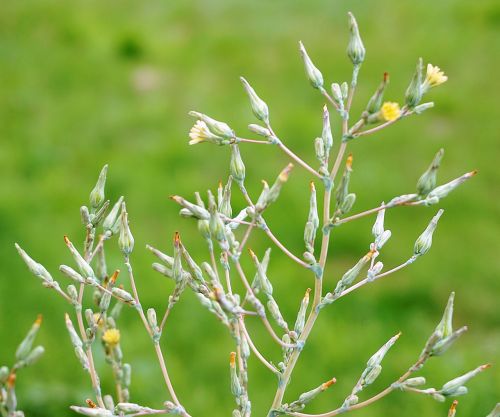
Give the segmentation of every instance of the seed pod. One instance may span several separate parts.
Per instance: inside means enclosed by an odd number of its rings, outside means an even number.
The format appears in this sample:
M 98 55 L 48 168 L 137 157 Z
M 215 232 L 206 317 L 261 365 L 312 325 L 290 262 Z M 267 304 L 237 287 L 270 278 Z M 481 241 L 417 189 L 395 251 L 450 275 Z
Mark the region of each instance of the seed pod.
M 439 220 L 444 211 L 443 209 L 440 209 L 423 232 L 416 241 L 414 247 L 414 255 L 419 256 L 423 255 L 428 252 L 432 245 L 432 240 L 433 234 L 437 226 Z
M 320 71 L 314 65 L 309 57 L 305 48 L 302 42 L 299 42 L 299 49 L 304 63 L 306 74 L 311 84 L 314 88 L 321 89 L 323 88 L 323 77 Z
M 416 70 L 408 87 L 406 91 L 405 98 L 406 105 L 411 109 L 418 105 L 421 99 L 423 94 L 422 85 L 422 81 L 423 61 L 420 57 L 417 63 Z
M 17 360 L 24 360 L 30 353 L 33 343 L 40 328 L 42 321 L 42 315 L 38 315 L 37 318 L 30 329 L 25 337 L 18 347 L 15 355 Z
M 347 54 L 354 66 L 360 65 L 365 59 L 366 51 L 360 36 L 358 26 L 355 18 L 353 14 L 349 12 L 348 14 L 349 18 L 350 32 L 350 38 L 347 50 Z
M 99 175 L 97 182 L 95 186 L 91 192 L 89 198 L 91 207 L 95 210 L 101 206 L 105 199 L 105 193 L 104 191 L 108 167 L 107 163 L 102 169 Z
M 124 255 L 128 257 L 132 253 L 134 246 L 134 239 L 129 227 L 128 220 L 128 214 L 126 210 L 126 206 L 123 201 L 122 206 L 120 228 L 120 233 L 119 237 L 118 242 L 120 249 Z
M 256 118 L 262 121 L 267 124 L 269 124 L 269 110 L 267 104 L 257 95 L 255 91 L 246 80 L 242 77 L 239 78 L 243 84 L 245 90 L 250 100 L 252 110 Z

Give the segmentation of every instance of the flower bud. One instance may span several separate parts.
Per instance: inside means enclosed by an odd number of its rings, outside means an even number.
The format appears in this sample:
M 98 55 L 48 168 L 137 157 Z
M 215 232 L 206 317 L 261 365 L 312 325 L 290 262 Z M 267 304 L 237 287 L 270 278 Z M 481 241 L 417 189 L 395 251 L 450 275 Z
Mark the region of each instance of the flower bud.
M 464 385 L 471 379 L 483 371 L 487 369 L 492 365 L 487 364 L 478 367 L 471 371 L 444 384 L 440 391 L 441 394 L 445 396 L 453 396 L 462 395 L 467 392 Z
M 350 32 L 350 38 L 349 43 L 347 49 L 347 54 L 353 64 L 357 66 L 361 64 L 365 60 L 366 51 L 360 36 L 357 22 L 353 14 L 349 12 L 348 14 L 349 18 Z
M 248 127 L 249 130 L 254 133 L 260 136 L 262 136 L 268 138 L 272 136 L 272 134 L 270 130 L 269 129 L 256 124 L 249 124 Z
M 303 330 L 305 324 L 306 314 L 309 303 L 309 294 L 311 290 L 312 289 L 308 288 L 302 300 L 294 327 L 294 331 L 299 335 L 299 337 Z
M 372 252 L 369 252 L 364 256 L 350 269 L 344 274 L 337 284 L 334 292 L 334 296 L 338 296 L 347 288 L 351 285 L 358 276 L 363 268 L 371 259 L 373 254 Z
M 91 207 L 95 210 L 101 206 L 105 199 L 105 193 L 104 191 L 108 167 L 107 163 L 102 169 L 100 173 L 96 184 L 90 194 L 90 199 L 89 197 Z
M 25 263 L 28 267 L 31 273 L 43 280 L 42 281 L 50 283 L 54 281 L 52 277 L 48 271 L 40 264 L 35 261 L 15 242 L 15 246 L 19 254 Z
M 74 259 L 83 277 L 85 278 L 92 277 L 90 278 L 96 277 L 93 270 L 85 259 L 81 256 L 67 236 L 64 236 L 64 240 Z
M 411 109 L 418 105 L 421 99 L 423 94 L 422 85 L 422 75 L 423 65 L 422 58 L 419 58 L 417 63 L 416 70 L 408 87 L 406 91 L 405 98 L 405 102 L 407 106 Z
M 419 256 L 423 255 L 428 252 L 432 245 L 432 239 L 434 231 L 436 228 L 439 220 L 444 211 L 443 209 L 440 209 L 436 215 L 433 218 L 427 227 L 424 231 L 419 237 L 416 241 L 414 247 L 414 255 Z
M 477 171 L 471 171 L 443 185 L 437 187 L 432 190 L 428 195 L 427 199 L 432 199 L 434 198 L 441 199 L 445 197 L 452 191 L 464 182 L 477 174 Z
M 129 227 L 128 220 L 128 214 L 126 210 L 126 206 L 124 202 L 122 204 L 120 231 L 118 242 L 120 249 L 127 258 L 132 252 L 134 247 L 134 239 Z
M 16 359 L 21 360 L 25 359 L 29 354 L 34 341 L 37 334 L 40 328 L 42 321 L 42 315 L 38 315 L 37 319 L 35 321 L 27 334 L 16 350 Z
M 383 77 L 383 79 L 381 83 L 369 101 L 366 108 L 366 112 L 368 115 L 375 114 L 381 109 L 383 103 L 384 93 L 386 88 L 389 83 L 389 74 L 386 72 Z
M 425 103 L 417 105 L 413 110 L 415 114 L 421 114 L 425 111 L 429 109 L 434 107 L 434 102 L 427 102 Z
M 332 97 L 335 102 L 340 106 L 343 106 L 343 101 L 344 99 L 342 90 L 341 86 L 337 83 L 332 83 L 331 85 Z
M 257 95 L 255 91 L 246 80 L 246 79 L 240 76 L 240 79 L 250 100 L 252 110 L 257 119 L 262 120 L 265 124 L 269 124 L 269 110 L 267 104 Z
M 42 346 L 37 346 L 24 358 L 24 362 L 25 366 L 28 366 L 33 364 L 44 354 L 45 350 Z
M 198 119 L 203 122 L 210 132 L 215 135 L 220 136 L 224 138 L 231 139 L 235 137 L 235 133 L 226 123 L 218 121 L 204 114 L 194 111 L 190 111 L 189 115 L 194 117 Z M 192 137 L 192 140 L 196 139 Z
M 327 106 L 325 105 L 323 108 L 323 122 L 322 137 L 324 144 L 325 150 L 328 155 L 333 145 L 333 139 L 330 122 L 330 118 Z
M 384 231 L 385 210 L 385 208 L 383 209 L 378 211 L 377 214 L 376 220 L 372 228 L 372 233 L 375 238 L 378 238 Z M 382 202 L 382 206 L 386 205 L 384 204 L 386 203 Z
M 276 201 L 279 196 L 282 186 L 288 180 L 290 172 L 293 168 L 293 164 L 290 163 L 281 171 L 274 183 L 270 189 L 266 199 L 266 207 Z
M 136 302 L 132 295 L 128 292 L 118 287 L 115 287 L 111 290 L 113 295 L 121 300 L 121 301 L 131 305 L 135 305 L 137 303 Z
M 81 340 L 76 331 L 68 314 L 65 314 L 65 321 L 66 327 L 70 336 L 70 339 L 72 344 L 75 348 L 77 347 L 82 348 L 83 344 Z
M 438 171 L 442 158 L 444 154 L 444 149 L 440 149 L 436 154 L 433 159 L 429 167 L 419 179 L 417 183 L 417 193 L 422 197 L 426 196 L 435 188 L 436 184 L 437 171 Z
M 124 198 L 121 195 L 118 200 L 113 207 L 106 217 L 103 222 L 103 226 L 104 230 L 112 234 L 116 234 L 119 230 L 119 214 L 122 204 Z
M 379 250 L 384 246 L 386 242 L 390 239 L 391 235 L 391 231 L 389 230 L 385 230 L 382 234 L 378 236 L 375 240 L 376 249 Z
M 230 357 L 230 371 L 231 387 L 231 391 L 234 396 L 237 397 L 241 396 L 243 392 L 243 388 L 242 388 L 237 374 L 236 367 L 236 354 L 235 352 L 231 352 Z
M 383 264 L 383 263 L 379 261 L 380 262 L 376 262 L 373 267 L 368 270 L 367 276 L 367 280 L 369 281 L 373 281 L 382 270 L 384 265 Z
M 236 145 L 231 145 L 231 152 L 230 171 L 231 175 L 238 184 L 243 184 L 245 177 L 245 166 L 241 157 L 239 147 Z
M 413 377 L 415 378 L 410 378 L 404 381 L 403 384 L 406 386 L 410 387 L 414 387 L 421 386 L 426 384 L 426 380 L 425 377 Z
M 314 88 L 321 89 L 323 88 L 323 77 L 320 71 L 314 65 L 309 57 L 305 48 L 302 42 L 299 42 L 299 47 L 300 51 L 304 64 L 307 76 L 311 84 Z

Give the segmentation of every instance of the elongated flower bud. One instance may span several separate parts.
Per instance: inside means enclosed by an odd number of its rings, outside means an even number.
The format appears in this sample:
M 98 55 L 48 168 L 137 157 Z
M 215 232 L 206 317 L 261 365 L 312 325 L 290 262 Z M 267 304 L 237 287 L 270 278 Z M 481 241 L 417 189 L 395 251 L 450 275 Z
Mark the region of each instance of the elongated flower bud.
M 119 230 L 119 215 L 122 204 L 124 197 L 120 196 L 116 203 L 115 203 L 113 207 L 106 217 L 103 222 L 103 226 L 104 230 L 109 232 L 115 235 Z
M 383 103 L 384 93 L 386 88 L 389 83 L 389 73 L 385 72 L 382 81 L 373 95 L 370 99 L 367 105 L 366 110 L 367 115 L 376 114 L 381 108 Z
M 25 357 L 23 361 L 25 366 L 28 366 L 33 364 L 44 354 L 45 350 L 43 346 L 37 346 Z
M 267 276 L 265 271 L 254 252 L 249 249 L 249 252 L 253 262 L 257 270 L 256 277 L 258 281 L 258 286 L 261 291 L 268 296 L 271 296 L 273 292 L 273 287 Z M 266 268 L 267 270 L 267 265 Z
M 199 219 L 208 220 L 209 218 L 209 213 L 205 208 L 200 205 L 196 205 L 186 200 L 182 197 L 175 195 L 169 197 L 171 199 L 177 203 L 191 211 L 194 216 Z
M 307 251 L 313 254 L 314 252 L 314 243 L 316 236 L 317 230 L 319 226 L 319 218 L 317 204 L 317 199 L 315 186 L 312 181 L 310 184 L 311 193 L 310 198 L 310 202 L 308 218 L 305 229 L 304 234 L 304 239 Z
M 353 14 L 349 12 L 348 15 L 349 19 L 350 33 L 350 38 L 349 43 L 347 49 L 347 54 L 351 61 L 355 65 L 359 65 L 365 60 L 366 51 L 360 36 L 357 22 Z
M 346 198 L 349 193 L 348 187 L 349 187 L 350 178 L 352 171 L 352 167 L 353 159 L 352 154 L 347 158 L 344 172 L 340 183 L 337 189 L 336 194 L 337 205 L 339 209 L 344 203 Z
M 277 303 L 274 298 L 270 295 L 268 295 L 268 298 L 267 307 L 272 317 L 275 321 L 278 326 L 282 328 L 285 332 L 289 331 L 287 322 L 284 319 Z
M 310 82 L 313 87 L 319 89 L 323 88 L 323 77 L 319 69 L 315 67 L 308 55 L 306 50 L 302 42 L 299 42 L 299 47 L 300 51 L 304 64 L 306 73 L 308 78 Z
M 319 138 L 316 138 L 314 143 L 315 149 L 315 153 L 316 157 L 321 164 L 322 166 L 326 165 L 326 152 L 325 148 L 324 141 L 323 139 L 318 137 Z
M 136 302 L 132 295 L 128 292 L 119 287 L 115 287 L 111 290 L 113 294 L 113 295 L 120 299 L 124 302 L 131 305 L 135 305 L 137 303 Z
M 294 331 L 296 332 L 299 337 L 302 332 L 305 324 L 305 322 L 307 309 L 309 304 L 309 294 L 311 290 L 312 289 L 308 288 L 302 300 L 294 327 Z
M 380 365 L 383 359 L 389 350 L 395 343 L 399 338 L 401 334 L 402 333 L 399 333 L 394 336 L 387 342 L 368 360 L 367 365 L 370 366 Z
M 383 209 L 378 211 L 377 215 L 376 220 L 372 228 L 372 233 L 375 238 L 377 238 L 384 232 L 385 208 Z M 384 204 L 386 203 L 382 202 L 382 206 L 386 205 Z
M 461 390 L 468 381 L 491 366 L 490 364 L 486 364 L 480 366 L 473 370 L 444 384 L 440 392 L 442 395 L 449 396 L 459 395 L 464 391 Z
M 66 327 L 70 336 L 70 339 L 72 344 L 75 348 L 77 347 L 82 348 L 83 344 L 79 336 L 74 328 L 73 324 L 68 314 L 65 314 L 65 321 Z
M 257 95 L 255 91 L 246 80 L 244 77 L 240 77 L 240 79 L 250 100 L 252 110 L 257 119 L 262 121 L 267 124 L 269 124 L 269 110 L 267 104 Z
M 289 163 L 280 173 L 271 188 L 270 188 L 266 199 L 265 206 L 269 205 L 276 201 L 278 198 L 283 184 L 287 182 L 291 171 L 293 168 L 293 164 Z
M 330 122 L 330 118 L 327 106 L 325 105 L 323 108 L 323 122 L 322 137 L 327 156 L 329 154 L 331 149 L 333 145 L 333 139 Z
M 33 343 L 40 328 L 42 321 L 42 315 L 38 315 L 37 319 L 36 319 L 31 328 L 23 340 L 18 347 L 16 351 L 16 359 L 21 360 L 25 359 L 29 354 L 31 350 Z
M 238 184 L 243 184 L 245 177 L 245 166 L 241 157 L 240 152 L 238 145 L 231 145 L 231 152 L 230 171 L 231 175 Z
M 423 255 L 428 252 L 432 245 L 432 240 L 433 234 L 437 226 L 439 220 L 444 211 L 443 209 L 440 209 L 436 215 L 433 218 L 423 233 L 419 237 L 416 241 L 414 247 L 414 253 L 417 257 Z
M 309 391 L 304 393 L 299 396 L 298 400 L 294 402 L 289 406 L 293 407 L 298 406 L 304 407 L 303 406 L 309 403 L 321 393 L 328 389 L 331 386 L 336 383 L 336 379 L 334 378 Z
M 419 179 L 417 183 L 417 193 L 422 197 L 426 196 L 435 188 L 436 184 L 437 172 L 439 168 L 442 158 L 444 154 L 444 150 L 440 149 L 435 155 L 431 164 L 421 177 Z
M 77 264 L 78 268 L 83 276 L 85 278 L 89 277 L 93 278 L 95 275 L 93 270 L 85 259 L 81 256 L 67 236 L 64 236 L 64 240 L 74 259 Z
M 134 239 L 129 227 L 128 220 L 128 214 L 126 210 L 126 206 L 125 203 L 122 203 L 122 207 L 120 229 L 120 233 L 119 237 L 118 242 L 120 249 L 125 256 L 129 256 L 132 252 L 134 247 Z
M 439 200 L 445 197 L 452 191 L 464 182 L 477 174 L 477 171 L 471 171 L 443 185 L 439 186 L 435 188 L 428 194 L 427 199 L 428 200 L 435 198 Z
M 269 129 L 256 124 L 249 124 L 248 127 L 249 130 L 254 133 L 260 136 L 267 137 L 265 138 L 270 138 L 272 135 L 271 131 Z
M 334 296 L 338 296 L 347 288 L 351 285 L 358 276 L 363 268 L 371 259 L 374 253 L 370 251 L 357 262 L 352 268 L 347 271 L 339 281 L 336 287 L 334 292 Z
M 405 386 L 414 387 L 421 386 L 426 384 L 426 378 L 424 377 L 413 377 L 415 378 L 410 378 L 404 381 L 403 383 Z
M 34 260 L 16 243 L 15 246 L 19 254 L 25 263 L 28 267 L 31 273 L 46 282 L 50 283 L 54 281 L 52 277 L 49 272 L 45 268 L 45 267 Z
M 230 372 L 231 386 L 231 390 L 232 394 L 236 397 L 238 397 L 242 394 L 243 390 L 240 383 L 237 373 L 236 368 L 236 354 L 235 352 L 231 352 L 230 357 Z
M 423 61 L 420 57 L 417 63 L 416 70 L 408 87 L 406 91 L 405 98 L 405 102 L 407 106 L 411 109 L 418 105 L 422 98 L 423 93 L 422 86 L 422 81 Z
M 375 240 L 376 249 L 379 250 L 385 245 L 390 238 L 391 236 L 391 231 L 389 230 L 385 230 L 382 234 L 378 236 Z
M 95 210 L 101 206 L 105 199 L 105 191 L 104 191 L 108 167 L 107 163 L 102 169 L 100 173 L 96 184 L 90 194 L 90 199 L 89 197 L 91 207 Z
M 60 265 L 59 270 L 65 275 L 74 281 L 78 283 L 82 284 L 86 282 L 84 278 L 76 271 L 70 267 L 65 265 Z
M 337 83 L 332 83 L 331 85 L 332 97 L 334 101 L 338 104 L 340 108 L 343 108 L 344 102 L 344 96 L 342 91 L 342 87 Z

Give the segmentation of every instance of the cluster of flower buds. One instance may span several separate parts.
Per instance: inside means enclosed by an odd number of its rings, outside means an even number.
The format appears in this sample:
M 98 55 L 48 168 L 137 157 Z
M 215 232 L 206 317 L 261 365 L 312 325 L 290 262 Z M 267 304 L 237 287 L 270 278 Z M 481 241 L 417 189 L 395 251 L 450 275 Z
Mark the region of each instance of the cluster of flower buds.
M 37 362 L 44 353 L 44 346 L 40 346 L 33 347 L 34 342 L 40 328 L 43 316 L 39 315 L 24 338 L 18 346 L 15 354 L 16 362 L 11 368 L 5 365 L 0 366 L 0 414 L 11 417 L 24 417 L 24 412 L 18 409 L 18 402 L 15 388 L 17 375 L 18 370 L 25 367 L 30 366 Z
M 367 365 L 356 385 L 354 387 L 351 393 L 344 401 L 342 408 L 348 409 L 351 406 L 357 404 L 358 400 L 357 394 L 377 379 L 382 370 L 381 363 L 388 351 L 393 346 L 402 333 L 398 333 L 390 339 L 368 360 Z
M 246 390 L 244 378 L 237 370 L 237 356 L 236 352 L 230 352 L 230 359 L 229 363 L 230 367 L 230 382 L 231 392 L 235 398 L 236 403 L 239 407 L 233 411 L 233 416 L 246 417 L 250 416 L 251 412 L 251 403 L 248 398 Z
M 421 357 L 436 356 L 442 355 L 445 351 L 449 349 L 454 342 L 468 329 L 464 326 L 454 331 L 452 323 L 453 321 L 454 296 L 456 295 L 452 292 L 449 297 L 442 319 L 428 340 L 421 354 Z

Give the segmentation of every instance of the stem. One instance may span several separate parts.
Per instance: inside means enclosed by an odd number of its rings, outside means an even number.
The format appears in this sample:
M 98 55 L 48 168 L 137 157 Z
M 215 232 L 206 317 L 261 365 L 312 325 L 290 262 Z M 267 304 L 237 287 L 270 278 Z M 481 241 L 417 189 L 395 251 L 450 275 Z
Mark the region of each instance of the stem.
M 83 322 L 82 309 L 82 304 L 85 286 L 84 284 L 80 284 L 78 299 L 78 305 L 75 309 L 77 318 L 78 326 L 85 350 L 86 355 L 89 363 L 89 372 L 93 389 L 94 390 L 99 407 L 105 407 L 102 397 L 100 385 L 98 376 L 95 367 L 92 350 L 86 334 L 85 327 Z
M 131 263 L 130 265 L 128 254 L 125 257 L 125 264 L 127 268 L 133 293 L 134 298 L 136 302 L 136 308 L 147 331 L 151 338 L 153 336 L 153 332 L 149 325 L 147 320 L 145 316 L 141 305 L 139 299 L 132 268 Z M 162 373 L 164 380 L 170 395 L 173 401 L 177 406 L 181 406 L 181 405 L 176 395 L 169 377 L 164 358 L 158 341 L 154 341 L 155 350 Z
M 319 179 L 323 179 L 323 176 L 320 174 L 294 153 L 285 145 L 279 140 L 277 144 L 280 149 L 284 152 L 292 159 L 312 174 L 319 178 Z
M 372 397 L 364 401 L 346 408 L 338 408 L 332 411 L 320 414 L 309 414 L 296 412 L 286 413 L 286 414 L 297 417 L 331 417 L 351 411 L 359 409 L 367 406 L 386 396 L 395 390 L 397 385 L 405 381 L 412 374 L 422 366 L 428 358 L 428 356 L 423 356 L 411 367 L 396 381 L 388 387 L 379 393 Z
M 243 318 L 239 319 L 241 329 L 243 332 L 245 336 L 250 347 L 258 359 L 269 369 L 275 374 L 279 374 L 279 372 L 272 364 L 268 362 L 255 346 L 245 326 Z
M 272 337 L 280 346 L 290 348 L 295 348 L 296 346 L 295 344 L 291 344 L 285 343 L 277 336 L 274 330 L 268 321 L 267 317 L 259 315 L 264 325 Z M 236 268 L 247 291 L 247 293 L 253 295 L 255 298 L 255 295 L 248 281 L 239 261 L 240 260 L 235 260 Z
M 267 141 L 257 140 L 253 139 L 249 139 L 238 137 L 236 139 L 236 143 L 244 142 L 245 143 L 252 143 L 268 145 L 272 144 L 271 142 Z
M 377 275 L 370 280 L 366 278 L 362 280 L 343 291 L 337 298 L 340 298 L 370 282 L 372 282 L 379 279 L 398 271 L 413 263 L 417 258 L 416 256 L 412 256 L 412 257 L 402 264 L 394 268 L 383 273 Z
M 408 110 L 403 110 L 399 118 L 393 120 L 387 121 L 373 128 L 362 131 L 353 135 L 354 139 L 362 136 L 366 136 L 372 134 L 381 130 L 395 123 L 412 114 L 413 114 L 413 112 Z
M 310 267 L 307 263 L 303 261 L 299 258 L 290 252 L 276 237 L 270 230 L 267 226 L 264 229 L 265 232 L 269 237 L 276 245 L 280 249 L 291 259 L 297 263 L 305 268 L 309 269 Z

